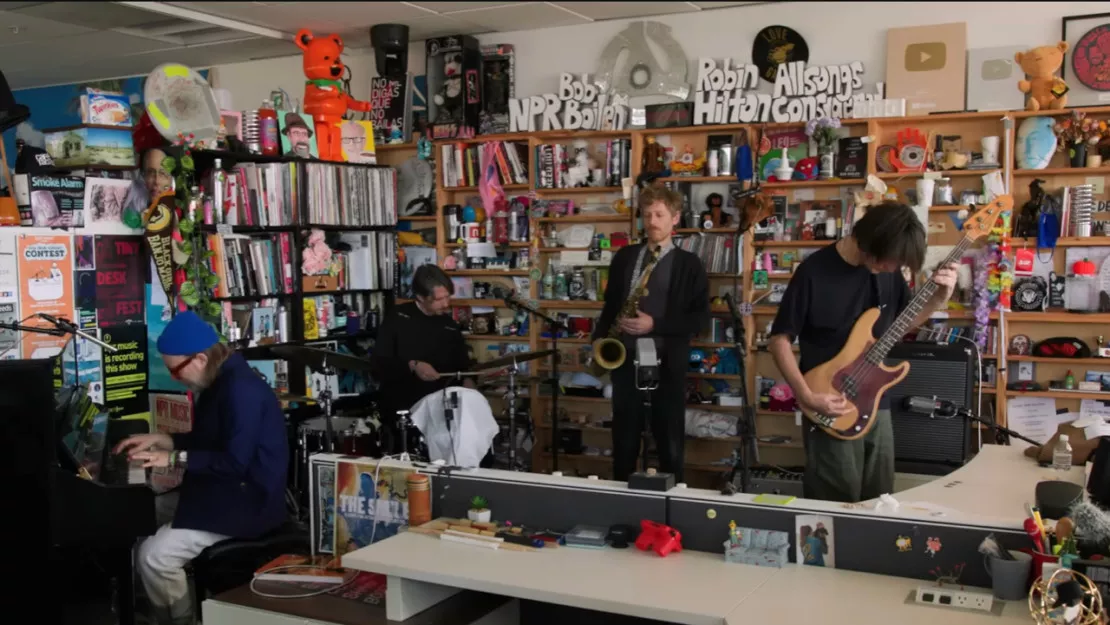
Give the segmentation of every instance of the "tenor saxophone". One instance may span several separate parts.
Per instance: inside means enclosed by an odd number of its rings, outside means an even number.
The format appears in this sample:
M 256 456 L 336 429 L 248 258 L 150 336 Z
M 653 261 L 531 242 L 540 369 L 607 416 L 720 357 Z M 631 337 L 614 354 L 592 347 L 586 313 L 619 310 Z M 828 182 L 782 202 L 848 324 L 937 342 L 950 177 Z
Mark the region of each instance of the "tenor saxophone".
M 596 340 L 592 344 L 592 351 L 588 371 L 595 377 L 599 377 L 619 367 L 626 361 L 626 349 L 622 341 L 618 338 L 620 334 L 619 319 L 636 317 L 640 301 L 647 293 L 647 284 L 659 257 L 659 250 L 654 250 L 647 260 L 646 265 L 640 278 L 622 307 L 620 312 L 610 327 L 607 336 Z

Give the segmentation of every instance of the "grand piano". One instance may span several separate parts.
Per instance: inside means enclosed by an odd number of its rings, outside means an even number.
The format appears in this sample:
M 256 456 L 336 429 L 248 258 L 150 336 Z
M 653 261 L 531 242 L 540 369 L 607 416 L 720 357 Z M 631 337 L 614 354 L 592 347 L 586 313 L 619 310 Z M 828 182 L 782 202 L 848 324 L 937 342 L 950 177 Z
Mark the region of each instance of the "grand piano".
M 111 576 L 114 588 L 116 617 L 121 625 L 134 625 L 134 581 L 131 552 L 136 540 L 156 532 L 154 493 L 146 484 L 113 484 L 91 479 L 65 440 L 78 399 L 71 398 L 72 388 L 56 394 L 54 382 L 55 359 L 0 361 L 0 470 L 14 489 L 15 500 L 22 502 L 4 521 L 15 524 L 17 551 L 21 547 L 37 553 L 39 562 L 49 564 L 46 580 L 57 580 L 91 560 L 98 577 Z M 23 570 L 9 590 L 19 593 L 21 583 L 41 597 L 45 581 Z M 41 608 L 59 618 L 68 598 L 76 594 L 64 587 L 51 600 L 43 601 Z M 101 433 L 100 448 L 106 452 L 112 442 L 112 433 Z M 61 622 L 61 618 L 47 619 L 41 622 Z

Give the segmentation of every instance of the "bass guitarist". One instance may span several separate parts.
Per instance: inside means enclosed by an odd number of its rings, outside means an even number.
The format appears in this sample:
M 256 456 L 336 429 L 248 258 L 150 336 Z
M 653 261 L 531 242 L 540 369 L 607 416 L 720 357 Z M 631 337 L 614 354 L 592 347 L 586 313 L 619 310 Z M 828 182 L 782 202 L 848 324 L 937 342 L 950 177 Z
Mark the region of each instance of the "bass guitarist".
M 849 405 L 843 395 L 812 392 L 802 375 L 835 357 L 844 347 L 855 322 L 867 309 L 879 307 L 881 313 L 872 333 L 878 339 L 913 298 L 900 269 L 905 266 L 917 273 L 925 262 L 926 230 L 912 209 L 904 204 L 889 201 L 870 207 L 853 228 L 851 234 L 807 257 L 792 276 L 774 321 L 768 348 L 800 405 L 832 417 L 845 413 Z M 893 491 L 894 469 L 894 442 L 888 400 L 883 398 L 871 429 L 862 437 L 851 441 L 834 438 L 812 423 L 803 424 L 807 467 L 802 481 L 806 498 L 848 502 L 868 500 Z M 939 268 L 932 279 L 940 288 L 911 325 L 917 327 L 950 298 L 957 280 L 957 265 L 952 264 Z M 800 347 L 800 364 L 791 348 L 796 337 Z
M 614 479 L 625 482 L 635 470 L 640 448 L 642 422 L 646 416 L 657 447 L 661 471 L 675 474 L 676 481 L 682 481 L 684 454 L 685 416 L 685 379 L 690 341 L 707 327 L 709 316 L 709 294 L 708 279 L 701 260 L 694 254 L 677 248 L 670 237 L 680 218 L 682 196 L 661 186 L 648 186 L 640 192 L 637 205 L 643 221 L 647 242 L 622 248 L 612 258 L 602 312 L 594 330 L 594 339 L 608 336 L 611 328 L 616 324 L 627 355 L 623 364 L 611 372 L 613 425 L 612 436 Z M 634 361 L 636 338 L 653 337 L 661 360 L 659 387 L 651 392 L 651 414 L 645 416 L 644 395 L 636 386 Z M 640 283 L 650 253 L 658 259 L 650 268 L 645 294 L 640 298 L 635 316 L 622 318 L 621 313 L 635 285 Z

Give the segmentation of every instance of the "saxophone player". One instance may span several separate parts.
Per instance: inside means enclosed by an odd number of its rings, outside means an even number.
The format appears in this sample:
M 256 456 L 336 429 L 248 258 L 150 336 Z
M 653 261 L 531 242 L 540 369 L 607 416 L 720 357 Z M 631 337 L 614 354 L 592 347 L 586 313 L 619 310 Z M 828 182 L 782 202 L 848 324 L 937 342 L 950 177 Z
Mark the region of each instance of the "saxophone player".
M 641 443 L 641 428 L 649 426 L 657 447 L 661 471 L 673 473 L 680 482 L 683 474 L 685 419 L 685 379 L 690 341 L 707 327 L 709 316 L 709 280 L 698 256 L 674 246 L 671 235 L 680 218 L 682 198 L 678 193 L 661 186 L 648 186 L 640 192 L 637 205 L 645 228 L 646 242 L 625 247 L 616 253 L 611 262 L 603 309 L 594 331 L 594 341 L 610 337 L 623 343 L 626 356 L 610 373 L 612 385 L 612 440 L 614 480 L 626 481 L 635 470 Z M 637 389 L 634 364 L 636 340 L 644 337 L 654 339 L 661 361 L 659 386 L 651 392 L 651 413 L 647 415 L 643 392 Z

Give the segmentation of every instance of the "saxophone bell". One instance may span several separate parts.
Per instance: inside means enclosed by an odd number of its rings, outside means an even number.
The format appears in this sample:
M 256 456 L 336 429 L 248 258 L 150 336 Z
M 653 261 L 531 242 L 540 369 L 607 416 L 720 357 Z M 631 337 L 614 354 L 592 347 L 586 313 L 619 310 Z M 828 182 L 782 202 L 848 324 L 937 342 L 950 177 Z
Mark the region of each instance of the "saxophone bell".
M 618 339 L 605 337 L 595 340 L 592 345 L 592 353 L 589 365 L 589 373 L 595 377 L 599 377 L 619 367 L 624 363 L 626 356 L 626 349 L 623 343 Z

